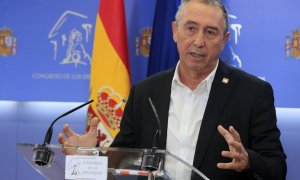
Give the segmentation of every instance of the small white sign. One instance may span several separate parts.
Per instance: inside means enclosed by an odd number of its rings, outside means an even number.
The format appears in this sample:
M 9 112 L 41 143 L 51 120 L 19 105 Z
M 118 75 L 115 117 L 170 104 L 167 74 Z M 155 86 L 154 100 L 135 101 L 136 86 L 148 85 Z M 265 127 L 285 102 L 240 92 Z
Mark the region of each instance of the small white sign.
M 67 155 L 66 157 L 65 170 L 65 179 L 89 179 L 102 180 L 106 180 L 107 178 L 108 158 L 105 156 L 85 156 L 71 155 Z

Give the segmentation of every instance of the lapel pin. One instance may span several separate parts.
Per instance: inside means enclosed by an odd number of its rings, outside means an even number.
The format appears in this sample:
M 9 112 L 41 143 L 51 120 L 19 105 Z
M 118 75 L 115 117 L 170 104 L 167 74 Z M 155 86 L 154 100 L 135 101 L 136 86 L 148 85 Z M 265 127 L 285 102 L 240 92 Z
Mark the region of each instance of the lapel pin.
M 229 79 L 227 78 L 223 78 L 222 81 L 222 83 L 227 84 L 229 81 Z

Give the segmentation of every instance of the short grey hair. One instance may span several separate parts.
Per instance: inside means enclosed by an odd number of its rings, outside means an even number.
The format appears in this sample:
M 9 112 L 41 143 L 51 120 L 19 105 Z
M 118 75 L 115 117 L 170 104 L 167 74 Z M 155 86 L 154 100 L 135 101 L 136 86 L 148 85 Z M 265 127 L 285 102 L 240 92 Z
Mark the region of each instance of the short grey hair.
M 211 6 L 215 6 L 220 8 L 222 10 L 225 23 L 225 29 L 224 34 L 228 31 L 229 27 L 229 24 L 228 13 L 227 9 L 223 3 L 219 0 L 182 0 L 182 2 L 179 7 L 176 13 L 175 17 L 175 21 L 178 22 L 180 17 L 182 13 L 182 8 L 188 3 L 192 1 L 199 2 L 199 3 Z

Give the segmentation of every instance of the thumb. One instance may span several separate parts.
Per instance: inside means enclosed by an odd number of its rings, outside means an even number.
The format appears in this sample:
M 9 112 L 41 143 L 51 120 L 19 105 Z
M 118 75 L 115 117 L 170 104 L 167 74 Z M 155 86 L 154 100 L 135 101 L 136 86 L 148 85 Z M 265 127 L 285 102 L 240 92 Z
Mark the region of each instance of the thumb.
M 93 135 L 97 135 L 97 129 L 99 121 L 100 120 L 96 117 L 94 117 L 91 121 L 89 132 L 90 133 L 95 134 Z

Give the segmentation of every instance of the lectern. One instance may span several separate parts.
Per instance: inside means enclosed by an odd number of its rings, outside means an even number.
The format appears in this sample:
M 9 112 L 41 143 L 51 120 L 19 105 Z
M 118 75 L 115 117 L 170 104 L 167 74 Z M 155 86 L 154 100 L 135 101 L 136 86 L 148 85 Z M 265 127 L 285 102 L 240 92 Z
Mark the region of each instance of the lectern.
M 68 147 L 63 147 L 62 145 L 54 144 L 40 145 L 42 144 L 33 144 L 19 143 L 17 146 L 28 164 L 44 177 L 51 180 L 60 180 L 65 179 L 66 167 L 66 155 L 62 151 L 72 154 L 67 156 L 100 156 L 107 157 L 107 179 L 112 180 L 146 180 L 155 179 L 159 180 L 170 179 L 182 180 L 184 179 L 207 180 L 208 178 L 198 170 L 178 157 L 165 150 L 157 149 L 138 149 L 94 147 L 80 147 L 76 146 Z M 49 155 L 48 162 L 39 162 L 39 160 L 45 158 L 39 154 L 40 152 L 36 150 L 41 148 L 49 150 Z

